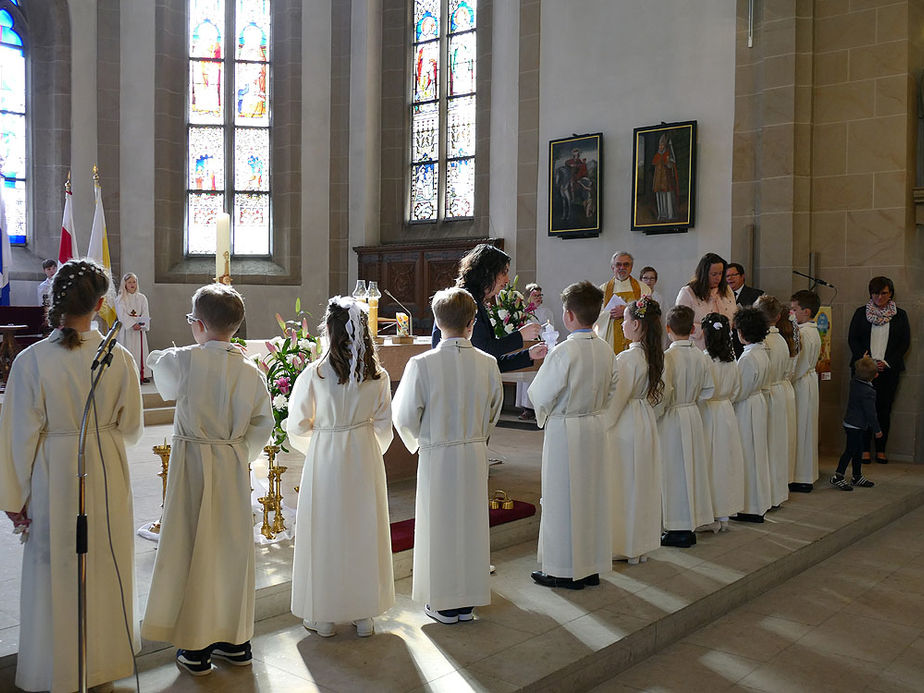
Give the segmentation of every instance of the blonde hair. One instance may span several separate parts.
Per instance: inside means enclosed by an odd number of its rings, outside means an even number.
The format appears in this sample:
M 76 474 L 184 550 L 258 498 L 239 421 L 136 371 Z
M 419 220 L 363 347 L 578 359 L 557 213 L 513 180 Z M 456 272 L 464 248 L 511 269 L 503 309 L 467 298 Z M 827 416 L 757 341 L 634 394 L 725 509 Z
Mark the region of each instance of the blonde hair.
M 858 377 L 862 380 L 870 381 L 874 378 L 878 371 L 876 362 L 870 356 L 865 356 L 854 363 L 854 369 L 857 377 Z
M 431 308 L 437 323 L 441 330 L 459 332 L 467 328 L 476 315 L 477 307 L 474 299 L 466 290 L 459 288 L 450 288 L 436 292 L 431 302 Z
M 126 292 L 126 282 L 131 278 L 135 279 L 136 285 L 136 292 L 138 288 L 138 279 L 137 275 L 131 272 L 123 274 L 119 287 L 118 292 L 118 297 L 122 297 Z

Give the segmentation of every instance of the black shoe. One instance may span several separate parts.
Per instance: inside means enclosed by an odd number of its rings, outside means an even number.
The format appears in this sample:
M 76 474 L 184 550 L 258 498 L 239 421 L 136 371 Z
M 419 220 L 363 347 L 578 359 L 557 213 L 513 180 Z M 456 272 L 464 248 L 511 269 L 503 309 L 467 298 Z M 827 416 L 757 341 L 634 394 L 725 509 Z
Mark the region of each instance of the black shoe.
M 549 575 L 539 571 L 533 571 L 530 576 L 537 584 L 549 587 L 556 587 L 574 590 L 581 590 L 586 586 L 582 580 L 575 580 L 568 578 L 561 578 Z
M 888 464 L 888 458 L 884 457 L 879 457 L 877 456 L 875 460 L 878 464 Z
M 584 577 L 581 581 L 586 586 L 600 586 L 600 579 L 599 574 L 595 574 L 597 573 Z
M 251 643 L 248 641 L 242 644 L 238 645 L 225 642 L 220 642 L 214 643 L 211 647 L 211 655 L 227 661 L 237 666 L 246 666 L 252 663 L 252 659 Z
M 176 662 L 178 666 L 194 676 L 203 676 L 212 673 L 211 657 L 208 649 L 202 650 L 190 650 L 178 649 L 176 653 Z
M 872 462 L 872 459 L 870 458 L 861 458 L 862 465 L 863 464 L 868 464 Z
M 682 548 L 689 548 L 696 544 L 696 537 L 694 532 L 685 530 L 681 531 L 675 530 L 664 532 L 661 538 L 661 545 L 664 546 Z
M 860 487 L 869 488 L 875 485 L 872 481 L 861 475 L 861 476 L 852 479 L 851 486 L 856 487 Z
M 764 516 L 759 514 L 741 513 L 740 512 L 735 515 L 731 516 L 730 519 L 741 522 L 760 523 L 764 523 Z
M 813 484 L 805 483 L 789 483 L 789 489 L 791 493 L 811 493 L 814 487 Z

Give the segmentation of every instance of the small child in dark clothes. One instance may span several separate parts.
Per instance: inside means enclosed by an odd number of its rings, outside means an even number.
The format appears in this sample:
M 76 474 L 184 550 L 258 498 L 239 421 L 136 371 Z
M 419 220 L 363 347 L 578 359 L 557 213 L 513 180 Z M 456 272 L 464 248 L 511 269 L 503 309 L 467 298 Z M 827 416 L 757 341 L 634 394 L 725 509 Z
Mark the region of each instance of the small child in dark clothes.
M 876 362 L 867 355 L 855 362 L 855 375 L 850 384 L 848 402 L 843 424 L 846 437 L 845 451 L 840 458 L 837 470 L 829 482 L 836 488 L 846 491 L 852 491 L 854 487 L 873 487 L 874 483 L 862 476 L 862 457 L 866 432 L 871 430 L 877 439 L 883 436 L 876 414 L 876 392 L 871 382 L 877 375 Z M 852 462 L 852 479 L 849 483 L 844 476 L 848 462 Z

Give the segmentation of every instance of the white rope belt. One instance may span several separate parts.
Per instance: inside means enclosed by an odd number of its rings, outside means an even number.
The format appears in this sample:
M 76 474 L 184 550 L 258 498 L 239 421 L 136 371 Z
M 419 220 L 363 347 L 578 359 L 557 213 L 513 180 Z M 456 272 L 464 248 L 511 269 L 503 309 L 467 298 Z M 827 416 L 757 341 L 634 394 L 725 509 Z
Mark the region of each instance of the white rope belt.
M 40 432 L 47 437 L 79 437 L 81 431 L 77 430 L 60 431 L 48 430 L 44 430 Z M 116 423 L 112 423 L 94 428 L 88 428 L 88 434 L 95 430 L 101 431 L 115 429 L 118 424 Z
M 673 404 L 667 410 L 672 410 L 681 408 L 692 407 L 696 407 L 698 403 L 694 402 L 685 403 Z
M 371 427 L 373 422 L 370 420 L 366 420 L 361 422 L 349 425 L 324 427 L 314 427 L 312 431 L 319 432 L 343 432 L 367 427 Z
M 245 441 L 245 437 L 242 436 L 237 438 L 227 439 L 205 438 L 181 435 L 182 434 L 173 433 L 173 439 L 176 440 L 204 445 L 225 445 L 232 446 L 240 444 Z
M 429 442 L 420 444 L 420 450 L 427 450 L 435 448 L 440 448 L 457 446 L 478 443 L 487 442 L 488 438 L 486 437 L 475 437 L 466 439 L 441 442 L 435 443 Z
M 551 414 L 546 418 L 553 419 L 551 418 L 560 419 L 574 419 L 590 417 L 596 416 L 604 413 L 605 410 L 602 409 L 589 412 L 573 414 Z

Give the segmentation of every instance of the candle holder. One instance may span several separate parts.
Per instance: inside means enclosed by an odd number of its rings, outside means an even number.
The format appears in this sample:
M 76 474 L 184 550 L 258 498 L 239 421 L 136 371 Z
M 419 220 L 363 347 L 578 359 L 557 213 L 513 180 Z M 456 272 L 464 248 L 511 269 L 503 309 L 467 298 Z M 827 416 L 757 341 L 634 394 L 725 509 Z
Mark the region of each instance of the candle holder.
M 223 274 L 214 278 L 215 282 L 231 286 L 232 282 L 232 279 L 230 275 L 230 252 L 226 250 L 223 254 L 225 265 Z
M 161 508 L 163 513 L 166 495 L 167 483 L 167 478 L 169 466 L 169 460 L 171 452 L 171 445 L 168 445 L 165 438 L 163 445 L 155 445 L 152 449 L 161 459 L 162 468 L 161 472 L 156 475 L 162 479 L 162 501 Z M 161 527 L 162 514 L 159 520 L 151 524 L 148 531 L 155 534 L 159 534 Z
M 268 539 L 272 539 L 278 534 L 286 530 L 283 514 L 283 497 L 281 489 L 281 478 L 287 467 L 275 464 L 276 456 L 281 448 L 276 445 L 266 445 L 264 451 L 268 457 L 268 467 L 267 472 L 268 486 L 266 495 L 258 500 L 264 507 L 264 518 L 261 533 Z M 275 513 L 272 523 L 269 522 L 269 512 Z
M 270 510 L 274 505 L 275 501 L 271 496 L 258 497 L 258 501 L 263 507 L 263 519 L 261 529 L 261 533 L 267 540 L 272 540 L 275 536 L 272 530 L 272 525 L 268 519 Z
M 378 326 L 379 322 L 378 313 L 379 300 L 382 295 L 378 288 L 376 281 L 369 281 L 366 299 L 369 307 L 368 319 L 368 323 L 372 338 L 376 344 L 380 344 L 384 343 L 384 339 L 378 336 Z

